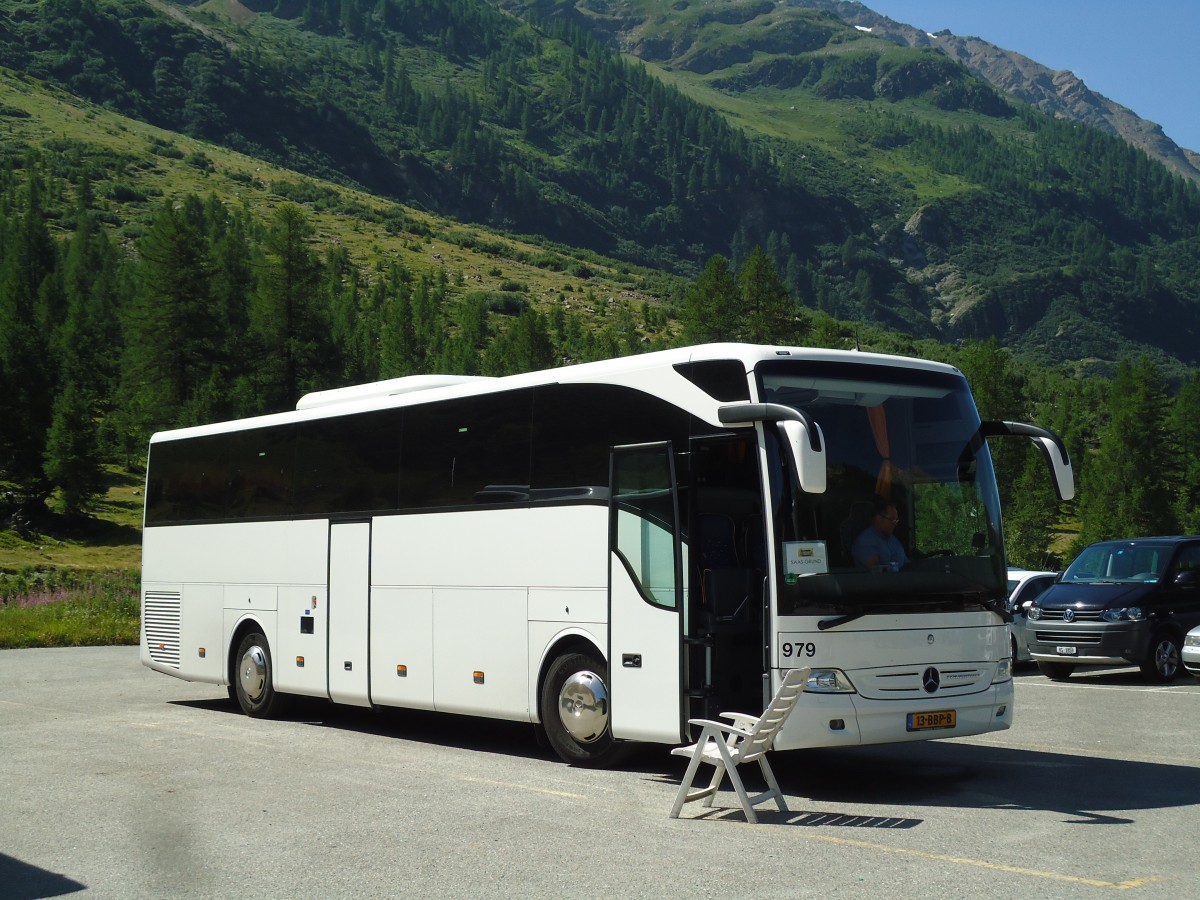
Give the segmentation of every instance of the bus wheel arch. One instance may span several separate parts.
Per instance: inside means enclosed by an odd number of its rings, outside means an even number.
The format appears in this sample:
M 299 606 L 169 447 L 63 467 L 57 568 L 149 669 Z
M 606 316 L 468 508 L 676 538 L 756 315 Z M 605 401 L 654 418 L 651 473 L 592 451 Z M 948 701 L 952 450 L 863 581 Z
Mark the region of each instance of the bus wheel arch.
M 627 757 L 629 746 L 613 739 L 609 717 L 608 668 L 603 656 L 590 641 L 581 638 L 560 643 L 549 652 L 539 680 L 539 712 L 542 728 L 549 745 L 559 757 L 570 764 L 585 767 L 609 767 Z
M 230 646 L 229 669 L 229 692 L 231 699 L 236 700 L 244 713 L 255 718 L 274 718 L 282 713 L 286 705 L 286 696 L 275 690 L 274 681 L 275 668 L 271 648 L 262 625 L 253 619 L 245 619 L 236 629 Z

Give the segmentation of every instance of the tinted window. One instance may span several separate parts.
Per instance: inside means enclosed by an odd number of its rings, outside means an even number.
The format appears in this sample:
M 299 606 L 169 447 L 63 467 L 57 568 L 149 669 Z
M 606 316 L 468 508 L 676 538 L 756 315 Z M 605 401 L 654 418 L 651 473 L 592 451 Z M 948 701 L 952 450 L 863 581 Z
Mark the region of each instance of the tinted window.
M 195 520 L 224 516 L 228 443 L 226 434 L 187 440 L 162 442 L 151 445 L 149 460 L 149 477 L 147 487 L 146 518 L 148 523 Z
M 148 524 L 295 515 L 314 516 L 545 500 L 607 499 L 610 446 L 671 440 L 678 453 L 687 447 L 689 416 L 661 399 L 629 388 L 598 385 L 551 385 L 533 390 L 523 390 L 196 438 L 155 443 L 151 448 L 147 501 Z
M 395 509 L 398 495 L 398 468 L 404 419 L 402 410 L 385 410 L 369 413 L 310 421 L 295 426 L 297 466 L 296 510 L 298 514 L 309 515 Z
M 687 447 L 689 419 L 686 413 L 659 398 L 628 388 L 604 385 L 558 385 L 537 388 L 535 396 L 532 477 L 535 496 L 549 500 L 591 487 L 607 488 L 609 479 L 609 451 L 612 446 L 671 440 L 677 453 Z
M 735 360 L 714 360 L 675 365 L 675 369 L 682 375 L 718 401 L 727 402 L 749 399 L 748 377 L 743 364 Z
M 1181 549 L 1175 568 L 1178 572 L 1200 569 L 1200 544 L 1188 544 Z
M 295 462 L 295 441 L 291 427 L 276 427 L 238 432 L 226 436 L 227 450 L 227 488 L 225 511 L 230 517 L 260 517 L 285 515 L 291 512 Z
M 519 391 L 406 408 L 400 468 L 400 507 L 421 508 L 528 500 L 530 480 L 530 424 L 532 392 Z

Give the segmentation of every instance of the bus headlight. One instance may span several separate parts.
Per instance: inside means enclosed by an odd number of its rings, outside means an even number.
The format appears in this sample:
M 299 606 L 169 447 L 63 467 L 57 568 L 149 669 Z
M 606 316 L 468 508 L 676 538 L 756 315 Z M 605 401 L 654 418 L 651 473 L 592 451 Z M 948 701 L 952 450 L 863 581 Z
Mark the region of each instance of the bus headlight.
M 992 683 L 995 684 L 1011 680 L 1012 676 L 1012 659 L 1007 657 L 1000 659 Z
M 806 682 L 804 691 L 814 693 L 854 693 L 856 689 L 844 672 L 838 669 L 813 669 L 810 673 Z
M 1038 606 L 1034 605 L 1027 610 L 1027 618 L 1030 620 L 1040 620 L 1042 617 L 1042 611 Z

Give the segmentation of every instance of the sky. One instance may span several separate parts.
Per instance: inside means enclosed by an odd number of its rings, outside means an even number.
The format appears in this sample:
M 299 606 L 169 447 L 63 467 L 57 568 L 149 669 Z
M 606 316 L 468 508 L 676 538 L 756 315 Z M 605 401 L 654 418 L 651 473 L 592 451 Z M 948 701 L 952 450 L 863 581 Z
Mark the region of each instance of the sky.
M 958 36 L 976 36 L 1002 48 L 1022 54 L 1052 69 L 1070 69 L 1092 89 L 1160 126 L 1176 144 L 1200 152 L 1200 0 L 930 0 L 862 0 L 865 6 L 887 17 L 932 33 L 946 28 Z

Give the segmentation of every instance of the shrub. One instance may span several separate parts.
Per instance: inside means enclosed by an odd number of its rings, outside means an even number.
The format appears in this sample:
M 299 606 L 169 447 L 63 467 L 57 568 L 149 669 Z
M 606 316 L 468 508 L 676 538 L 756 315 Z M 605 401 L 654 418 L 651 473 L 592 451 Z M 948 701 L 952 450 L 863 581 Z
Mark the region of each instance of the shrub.
M 0 574 L 0 649 L 36 647 L 137 644 L 139 635 L 139 573 L 129 570 L 109 570 L 89 572 L 62 569 L 26 570 L 13 574 Z

